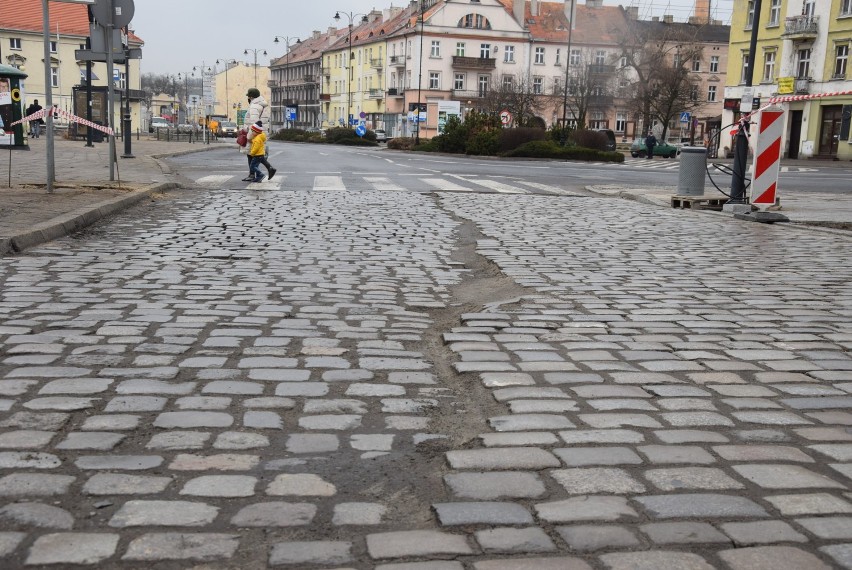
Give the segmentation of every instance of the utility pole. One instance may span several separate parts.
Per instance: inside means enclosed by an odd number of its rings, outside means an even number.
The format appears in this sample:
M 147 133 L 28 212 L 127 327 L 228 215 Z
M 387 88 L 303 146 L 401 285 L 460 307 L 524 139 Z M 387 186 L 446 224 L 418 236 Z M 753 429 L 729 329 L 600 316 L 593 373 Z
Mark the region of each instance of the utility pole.
M 285 128 L 291 128 L 289 120 L 288 106 L 289 96 L 289 77 L 291 71 L 289 67 L 290 47 L 290 42 L 294 39 L 298 45 L 302 41 L 298 38 L 291 38 L 288 36 L 276 36 L 274 39 L 274 43 L 280 43 L 278 39 L 282 39 L 285 41 L 286 49 L 286 53 L 285 55 L 286 59 L 284 72 L 285 78 L 285 89 L 284 96 L 282 101 L 284 108 Z
M 263 56 L 267 56 L 266 50 L 261 48 L 253 49 L 255 48 L 246 48 L 244 51 L 244 55 L 248 55 L 250 50 L 254 55 L 254 86 L 257 87 L 257 63 L 258 53 L 261 52 Z
M 749 141 L 748 136 L 749 127 L 748 126 L 752 109 L 751 97 L 748 97 L 748 109 L 744 108 L 741 101 L 741 118 L 739 122 L 736 138 L 734 162 L 730 198 L 726 204 L 735 205 L 747 204 L 745 193 L 745 178 L 748 156 Z M 748 56 L 748 65 L 746 69 L 744 93 L 752 93 L 753 80 L 762 0 L 754 0 L 754 10 Z
M 55 174 L 55 154 L 52 110 L 53 106 L 51 74 L 50 43 L 50 30 L 48 0 L 42 0 L 43 16 L 44 60 L 45 94 L 45 108 L 48 112 L 45 117 L 47 144 L 47 170 L 46 174 L 47 182 L 47 192 L 52 194 L 54 190 Z M 110 165 L 112 170 L 112 161 Z
M 205 102 L 204 89 L 205 75 L 209 70 L 203 61 L 200 69 L 201 81 L 201 100 L 203 123 L 204 139 L 205 145 L 210 143 L 208 128 L 207 107 Z M 198 68 L 194 66 L 193 69 L 193 74 Z
M 572 32 L 575 26 L 575 0 L 571 0 L 571 13 L 568 34 L 568 39 L 565 62 L 566 68 L 565 75 L 565 79 L 563 87 L 564 91 L 563 102 L 562 127 L 560 135 L 560 141 L 563 146 L 567 143 L 567 115 L 568 99 L 569 77 L 571 54 Z
M 347 71 L 347 89 L 348 95 L 347 116 L 348 128 L 352 129 L 352 119 L 353 115 L 351 111 L 352 101 L 351 80 L 352 82 L 352 35 L 354 19 L 358 16 L 362 16 L 361 23 L 368 23 L 368 18 L 366 14 L 358 14 L 351 12 L 343 12 L 344 16 L 347 16 L 349 21 L 348 30 L 348 59 L 346 67 Z M 341 12 L 337 11 L 334 17 L 335 20 L 341 20 L 340 16 Z
M 416 120 L 415 145 L 420 144 L 420 137 L 421 123 L 420 119 L 421 105 L 422 75 L 424 34 L 424 18 L 425 6 L 422 0 L 420 0 L 420 13 L 419 17 L 420 27 L 420 42 L 418 62 L 418 96 L 416 108 Z

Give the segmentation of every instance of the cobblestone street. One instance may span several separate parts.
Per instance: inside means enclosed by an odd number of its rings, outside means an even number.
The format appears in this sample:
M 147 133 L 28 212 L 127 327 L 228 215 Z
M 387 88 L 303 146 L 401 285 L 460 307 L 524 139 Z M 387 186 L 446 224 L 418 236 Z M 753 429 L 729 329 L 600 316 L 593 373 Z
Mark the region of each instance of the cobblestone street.
M 852 238 L 842 233 L 758 224 L 601 197 L 387 191 L 259 192 L 198 188 L 171 192 L 78 234 L 0 260 L 0 567 L 86 564 L 104 568 L 346 568 L 390 570 L 785 569 L 852 568 Z

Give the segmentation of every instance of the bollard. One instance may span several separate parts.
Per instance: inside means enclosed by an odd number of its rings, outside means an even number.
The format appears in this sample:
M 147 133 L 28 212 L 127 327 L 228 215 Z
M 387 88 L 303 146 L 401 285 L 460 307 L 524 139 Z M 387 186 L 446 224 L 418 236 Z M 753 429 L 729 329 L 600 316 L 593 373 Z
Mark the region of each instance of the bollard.
M 679 174 L 677 195 L 682 196 L 702 196 L 704 192 L 706 165 L 706 157 L 707 149 L 703 147 L 694 147 L 686 146 L 681 149 Z

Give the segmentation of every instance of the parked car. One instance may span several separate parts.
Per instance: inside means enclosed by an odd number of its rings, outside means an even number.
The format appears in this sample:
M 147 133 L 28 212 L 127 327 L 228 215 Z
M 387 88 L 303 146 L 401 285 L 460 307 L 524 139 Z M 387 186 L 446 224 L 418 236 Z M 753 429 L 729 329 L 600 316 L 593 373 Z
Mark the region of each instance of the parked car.
M 385 130 L 375 130 L 376 140 L 378 142 L 386 142 L 388 139 L 387 135 Z
M 152 118 L 149 124 L 149 133 L 153 133 L 156 129 L 163 128 L 170 128 L 171 126 L 168 120 L 162 117 L 152 117 Z
M 228 121 L 224 121 L 219 123 L 216 135 L 220 137 L 225 137 L 236 138 L 238 134 L 239 130 L 236 123 Z
M 595 131 L 603 133 L 607 137 L 607 141 L 606 150 L 609 151 L 616 151 L 616 140 L 615 135 L 613 131 L 609 129 L 594 129 Z
M 673 145 L 663 142 L 654 146 L 653 152 L 654 156 L 661 156 L 667 158 L 674 158 L 680 153 L 680 149 Z M 632 144 L 630 150 L 631 156 L 635 158 L 647 156 L 647 149 L 643 140 L 637 139 Z

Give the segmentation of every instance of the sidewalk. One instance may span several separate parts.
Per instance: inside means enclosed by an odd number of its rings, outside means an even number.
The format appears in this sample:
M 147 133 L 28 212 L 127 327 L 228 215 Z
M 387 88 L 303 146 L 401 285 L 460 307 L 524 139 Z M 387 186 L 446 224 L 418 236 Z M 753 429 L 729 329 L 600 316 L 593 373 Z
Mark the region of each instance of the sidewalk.
M 154 193 L 178 187 L 172 180 L 173 174 L 167 165 L 157 158 L 219 148 L 221 143 L 210 144 L 156 141 L 144 136 L 132 142 L 133 159 L 122 159 L 123 144 L 117 143 L 118 162 L 114 182 L 109 182 L 109 147 L 106 142 L 88 148 L 83 141 L 72 141 L 57 138 L 55 142 L 55 191 L 51 194 L 46 193 L 46 137 L 30 140 L 30 151 L 12 150 L 11 155 L 11 189 L 9 185 L 9 151 L 0 151 L 0 255 L 24 249 L 68 234 L 144 199 Z

